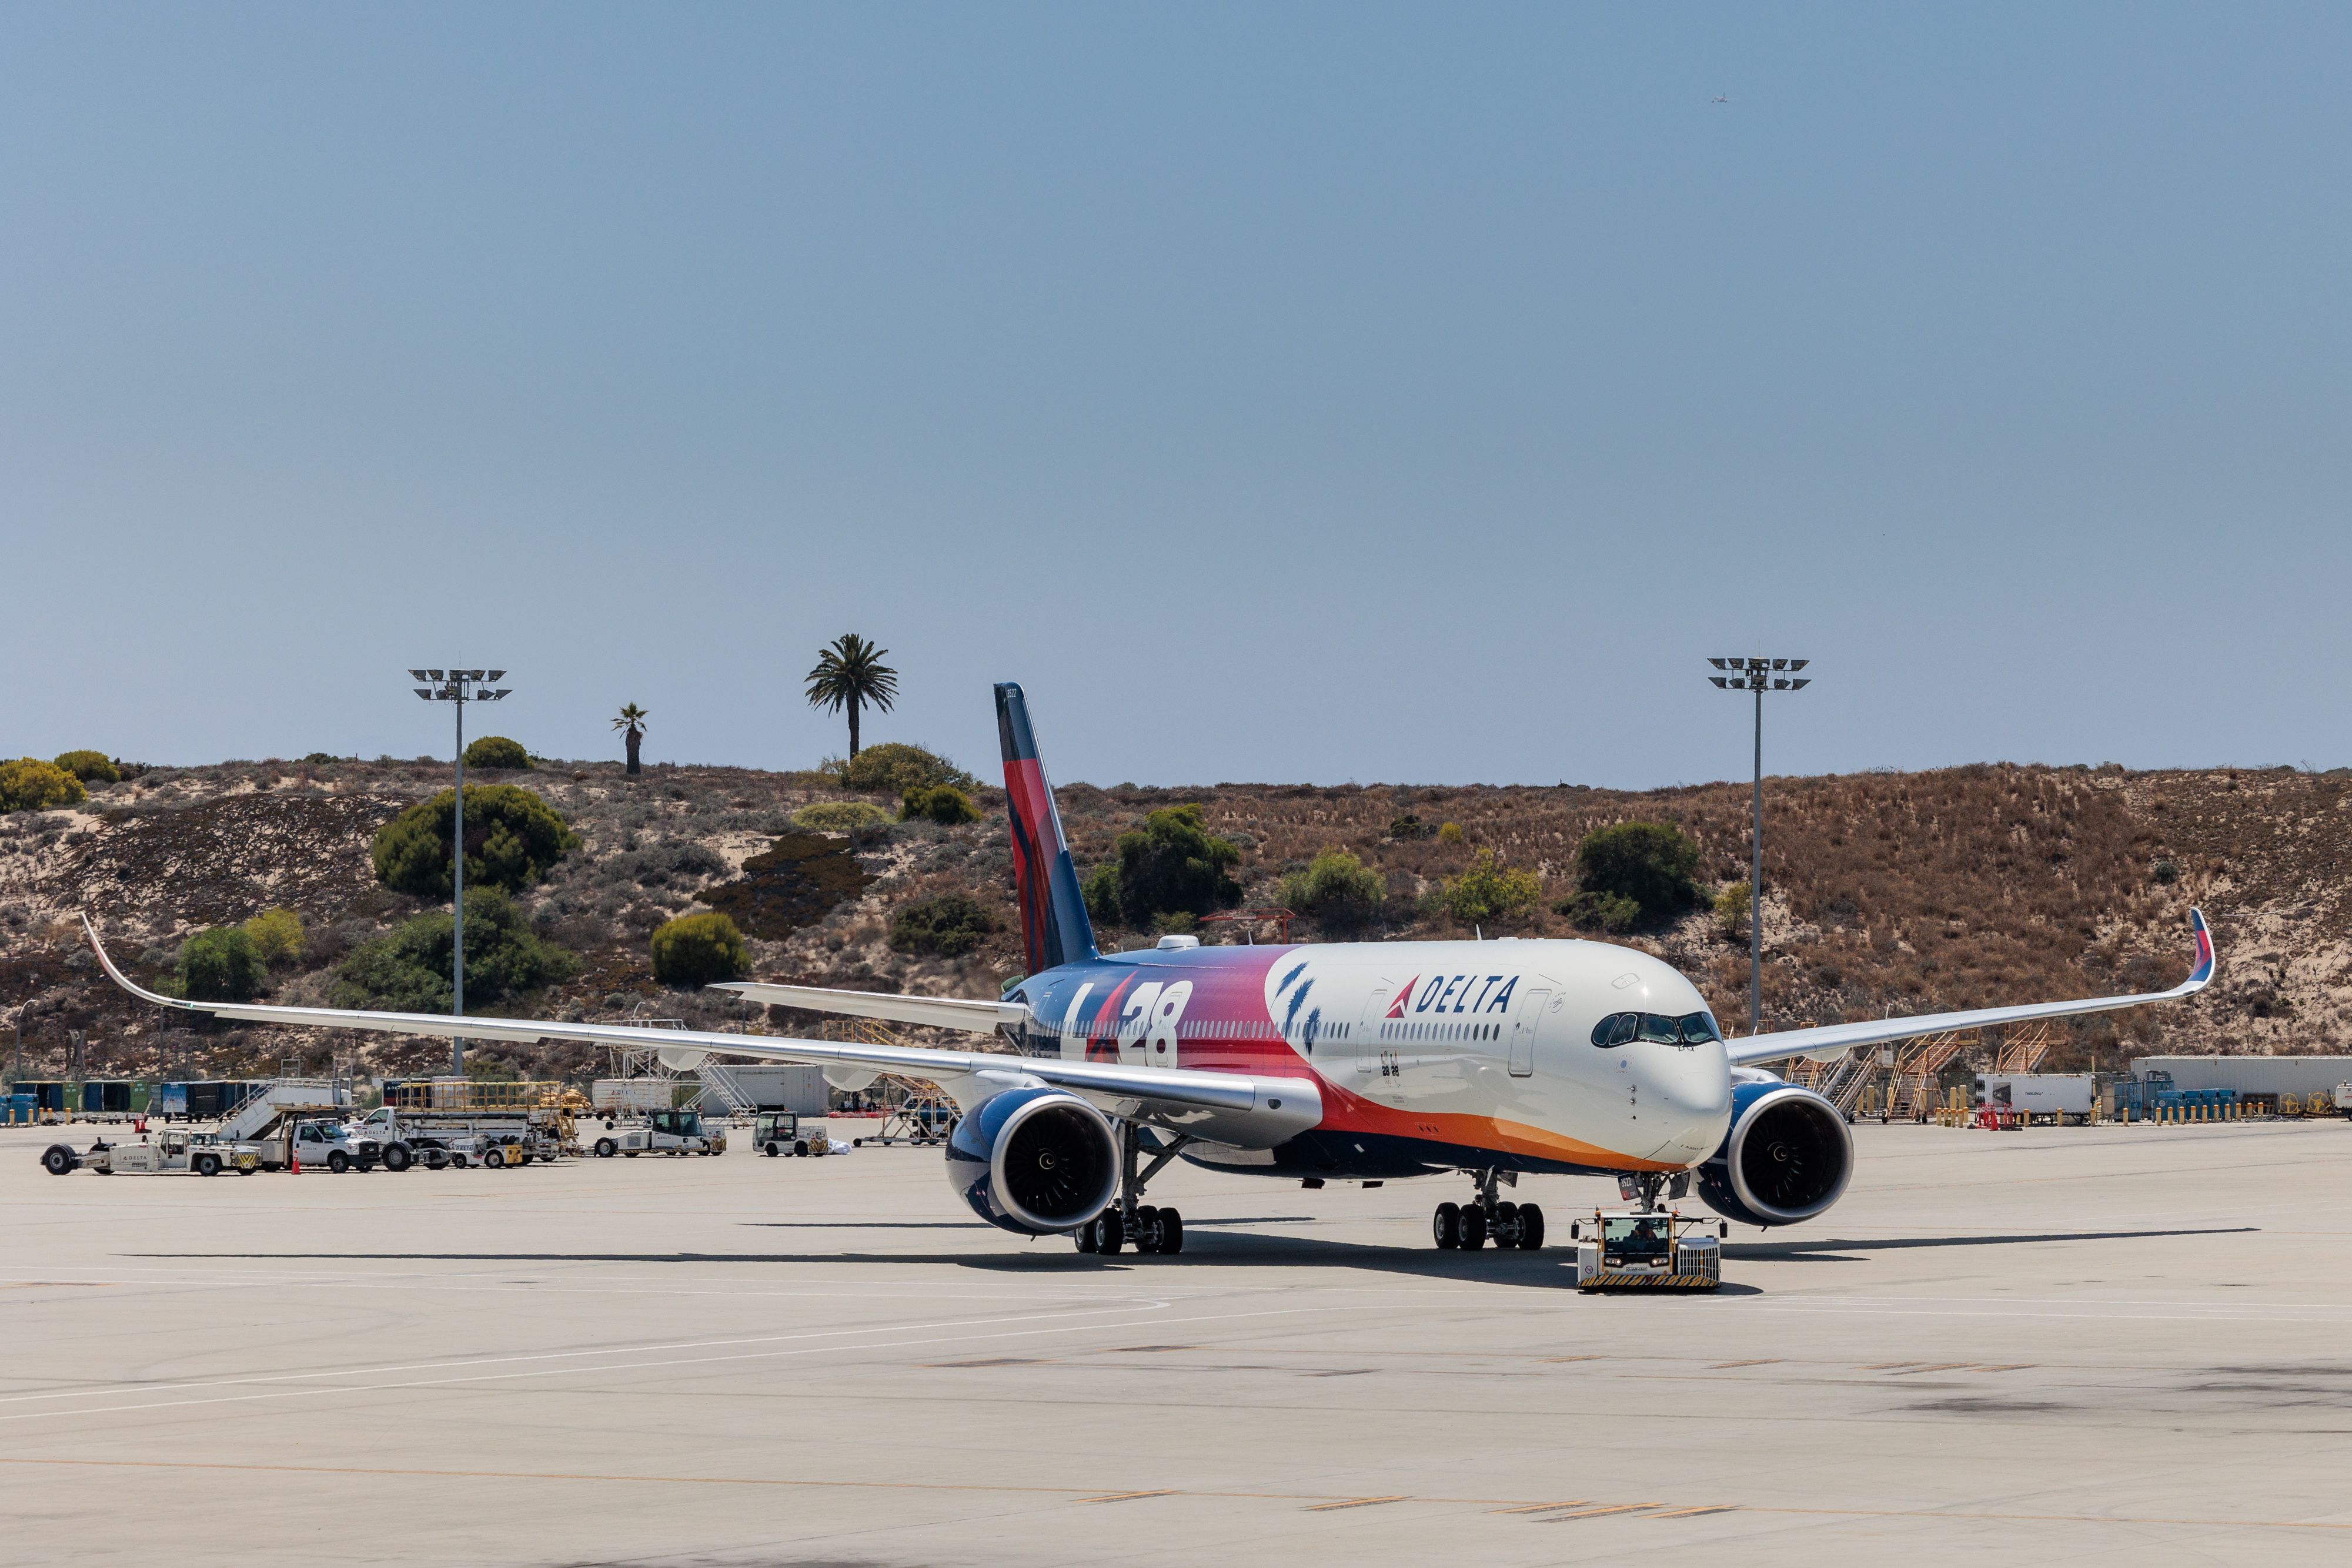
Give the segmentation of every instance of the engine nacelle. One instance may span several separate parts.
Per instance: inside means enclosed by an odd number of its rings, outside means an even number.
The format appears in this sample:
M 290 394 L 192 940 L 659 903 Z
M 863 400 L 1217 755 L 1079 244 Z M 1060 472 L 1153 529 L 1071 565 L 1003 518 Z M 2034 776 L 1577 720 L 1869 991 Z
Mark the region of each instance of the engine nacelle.
M 1852 1137 L 1843 1116 L 1822 1096 L 1792 1084 L 1739 1083 L 1733 1088 L 1731 1122 L 1724 1145 L 1698 1169 L 1698 1192 L 1712 1209 L 1728 1218 L 1760 1227 L 1785 1226 L 1817 1217 L 1837 1201 L 1848 1185 L 1853 1163 Z
M 947 1145 L 947 1171 L 951 1185 L 976 1214 L 996 1226 L 1024 1236 L 1070 1231 L 1092 1219 L 1111 1204 L 1117 1195 L 1119 1168 L 1118 1144 L 1107 1117 L 1087 1101 L 1064 1090 L 1039 1087 L 1008 1090 L 992 1097 L 961 1119 Z

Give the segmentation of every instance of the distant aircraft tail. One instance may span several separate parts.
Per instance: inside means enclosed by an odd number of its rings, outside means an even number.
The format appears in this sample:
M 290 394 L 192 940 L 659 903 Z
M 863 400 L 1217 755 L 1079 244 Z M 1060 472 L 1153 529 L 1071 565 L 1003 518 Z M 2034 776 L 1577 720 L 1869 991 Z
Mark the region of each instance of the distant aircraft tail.
M 1005 778 L 1016 887 L 1029 972 L 1034 973 L 1097 956 L 1075 867 L 1034 737 L 1023 691 L 1017 684 L 1003 683 L 994 687 Z

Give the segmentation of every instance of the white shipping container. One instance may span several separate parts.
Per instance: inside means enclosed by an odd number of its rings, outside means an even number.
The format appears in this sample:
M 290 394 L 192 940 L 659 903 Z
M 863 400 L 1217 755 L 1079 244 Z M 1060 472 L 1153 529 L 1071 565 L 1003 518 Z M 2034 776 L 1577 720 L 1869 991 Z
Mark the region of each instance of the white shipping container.
M 2088 1116 L 2093 1107 L 2095 1093 L 2094 1075 L 2087 1073 L 2072 1074 L 1979 1074 L 1976 1079 L 1976 1104 L 2040 1115 Z
M 2213 1056 L 2161 1056 L 2133 1059 L 2132 1074 L 2144 1080 L 2152 1071 L 2169 1073 L 2176 1090 L 2233 1090 L 2243 1095 L 2329 1096 L 2338 1083 L 2352 1080 L 2352 1056 L 2221 1055 Z
M 830 1091 L 821 1067 L 810 1064 L 729 1062 L 730 1072 L 741 1090 L 760 1110 L 788 1111 L 802 1116 L 823 1116 L 830 1107 Z M 723 1114 L 727 1109 L 725 1102 L 714 1090 L 705 1090 L 698 1103 L 705 1114 Z
M 635 1079 L 598 1079 L 592 1083 L 591 1103 L 598 1111 L 649 1111 L 672 1109 L 677 1092 L 677 1081 L 661 1078 L 639 1078 Z

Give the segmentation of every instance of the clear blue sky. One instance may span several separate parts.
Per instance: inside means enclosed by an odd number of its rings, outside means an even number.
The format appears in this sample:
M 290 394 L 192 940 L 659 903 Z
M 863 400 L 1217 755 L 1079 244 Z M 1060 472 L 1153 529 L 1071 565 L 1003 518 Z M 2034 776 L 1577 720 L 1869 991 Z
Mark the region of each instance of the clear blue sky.
M 1804 772 L 1984 759 L 2343 765 L 2352 368 L 2352 13 L 2340 6 L 425 5 L 7 5 L 0 11 L 0 520 L 12 657 L 2 754 L 89 746 L 149 760 L 446 750 L 446 712 L 407 695 L 406 666 L 468 662 L 513 671 L 497 727 L 544 753 L 617 756 L 610 712 L 643 702 L 652 758 L 799 767 L 845 742 L 798 695 L 818 643 L 854 628 L 890 647 L 906 695 L 866 737 L 923 739 L 993 775 L 992 680 L 1023 679 L 1059 779 L 1577 781 L 1631 786 L 1745 776 L 1748 714 L 1702 681 L 1706 653 L 1810 654 L 1819 681 L 1773 717 L 1767 766 Z

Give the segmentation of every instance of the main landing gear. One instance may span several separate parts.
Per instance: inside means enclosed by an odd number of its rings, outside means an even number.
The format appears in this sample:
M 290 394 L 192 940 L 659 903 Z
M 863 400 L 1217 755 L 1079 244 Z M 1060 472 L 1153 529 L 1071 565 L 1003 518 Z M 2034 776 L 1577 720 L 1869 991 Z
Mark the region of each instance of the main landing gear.
M 1182 1250 L 1184 1236 L 1181 1216 L 1175 1208 L 1141 1205 L 1139 1200 L 1149 1181 L 1169 1164 L 1191 1137 L 1180 1134 L 1168 1143 L 1155 1145 L 1150 1164 L 1138 1171 L 1142 1147 L 1139 1130 L 1133 1122 L 1121 1121 L 1116 1124 L 1120 1144 L 1121 1174 L 1119 1199 L 1072 1234 L 1079 1252 L 1115 1255 L 1130 1243 L 1139 1253 L 1174 1254 Z
M 1499 1199 L 1499 1184 L 1507 1179 L 1515 1184 L 1516 1173 L 1502 1173 L 1491 1169 L 1472 1174 L 1478 1184 L 1477 1197 L 1469 1205 L 1440 1204 L 1433 1216 L 1433 1232 L 1436 1245 L 1443 1249 L 1481 1249 L 1490 1239 L 1497 1248 L 1537 1250 L 1545 1244 L 1545 1219 L 1541 1208 L 1534 1203 L 1520 1204 Z

